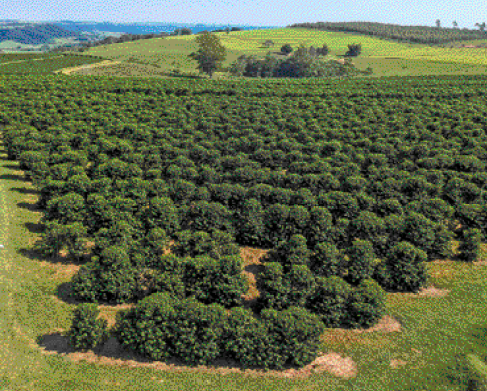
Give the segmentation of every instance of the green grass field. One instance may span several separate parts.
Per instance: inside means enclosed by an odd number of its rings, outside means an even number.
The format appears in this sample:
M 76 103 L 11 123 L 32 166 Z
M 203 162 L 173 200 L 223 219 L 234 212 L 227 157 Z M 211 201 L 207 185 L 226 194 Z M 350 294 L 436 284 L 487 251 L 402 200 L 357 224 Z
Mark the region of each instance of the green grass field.
M 363 48 L 361 56 L 353 60 L 357 67 L 362 70 L 370 66 L 374 69 L 374 76 L 455 74 L 487 74 L 487 49 L 445 48 L 414 44 L 397 43 L 368 36 L 346 33 L 316 31 L 303 29 L 283 29 L 242 31 L 227 33 L 217 33 L 227 50 L 227 57 L 223 66 L 228 66 L 242 54 L 264 56 L 268 51 L 277 52 L 284 43 L 290 43 L 295 49 L 301 44 L 318 47 L 326 43 L 330 50 L 329 59 L 336 59 L 343 55 L 349 43 L 361 43 Z M 183 72 L 196 71 L 196 63 L 186 57 L 198 47 L 194 40 L 196 35 L 144 40 L 96 47 L 89 49 L 86 53 L 114 60 L 141 65 L 156 66 L 162 71 L 169 71 L 174 68 L 175 61 Z M 107 68 L 102 71 L 94 69 L 91 74 L 119 75 L 119 68 Z M 275 42 L 274 48 L 266 48 L 261 44 L 269 39 Z M 134 70 L 133 76 L 141 76 L 140 67 L 138 72 Z M 125 76 L 131 73 L 125 67 Z M 150 76 L 150 68 L 146 75 Z
M 37 195 L 31 185 L 25 181 L 17 163 L 5 160 L 5 154 L 0 149 L 0 243 L 6 246 L 0 250 L 0 389 L 7 391 L 26 390 L 184 390 L 326 390 L 389 391 L 400 390 L 457 391 L 466 390 L 465 354 L 475 353 L 484 359 L 487 354 L 487 265 L 466 264 L 456 261 L 435 262 L 427 265 L 431 275 L 429 283 L 436 287 L 451 290 L 446 297 L 413 297 L 407 294 L 388 294 L 387 313 L 401 322 L 403 331 L 385 334 L 375 333 L 358 334 L 352 331 L 329 329 L 323 336 L 323 352 L 334 351 L 351 357 L 358 364 L 358 374 L 356 378 L 344 380 L 325 373 L 315 374 L 306 379 L 257 378 L 236 374 L 219 375 L 214 373 L 165 371 L 127 366 L 112 366 L 86 362 L 72 362 L 67 356 L 42 354 L 36 342 L 42 343 L 43 336 L 69 327 L 74 306 L 61 300 L 57 286 L 69 280 L 77 266 L 64 259 L 42 260 L 29 250 L 43 227 L 39 224 L 40 215 L 34 205 Z M 395 369 L 390 366 L 391 360 L 402 360 L 405 364 Z

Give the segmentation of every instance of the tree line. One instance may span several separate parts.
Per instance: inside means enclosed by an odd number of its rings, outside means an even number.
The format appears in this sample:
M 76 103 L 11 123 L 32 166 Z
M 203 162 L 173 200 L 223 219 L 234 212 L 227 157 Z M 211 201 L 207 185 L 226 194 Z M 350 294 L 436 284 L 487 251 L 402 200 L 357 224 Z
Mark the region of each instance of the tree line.
M 463 29 L 459 29 L 455 27 L 451 28 L 441 27 L 439 20 L 436 20 L 436 27 L 428 26 L 408 26 L 370 22 L 327 22 L 305 23 L 298 23 L 286 26 L 290 28 L 303 28 L 314 29 L 324 31 L 351 32 L 374 36 L 381 38 L 397 40 L 404 42 L 430 44 L 440 44 L 455 41 L 482 39 L 486 39 L 485 24 L 475 24 L 480 28 L 477 30 Z

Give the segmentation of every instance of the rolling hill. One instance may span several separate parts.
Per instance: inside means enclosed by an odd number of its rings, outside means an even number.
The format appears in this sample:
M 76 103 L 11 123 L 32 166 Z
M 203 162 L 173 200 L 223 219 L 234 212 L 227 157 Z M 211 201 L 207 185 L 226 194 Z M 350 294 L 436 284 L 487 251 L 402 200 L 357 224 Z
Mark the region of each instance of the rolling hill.
M 48 43 L 55 39 L 62 38 L 76 38 L 83 41 L 83 36 L 78 32 L 70 31 L 53 24 L 41 24 L 31 23 L 33 24 L 17 25 L 15 24 L 9 27 L 5 26 L 0 26 L 0 42 L 7 41 L 14 41 L 21 44 L 35 45 Z
M 241 55 L 264 56 L 268 51 L 279 52 L 281 46 L 289 42 L 295 49 L 300 45 L 320 47 L 324 44 L 328 45 L 330 52 L 327 58 L 334 59 L 340 58 L 347 50 L 347 45 L 351 43 L 361 43 L 363 48 L 361 56 L 353 60 L 359 69 L 366 69 L 369 65 L 373 68 L 375 76 L 411 75 L 426 74 L 485 74 L 487 70 L 487 48 L 471 49 L 458 47 L 444 48 L 418 44 L 394 42 L 371 36 L 337 32 L 322 31 L 299 28 L 279 28 L 281 29 L 258 30 L 233 32 L 229 34 L 216 33 L 227 50 L 227 57 L 223 66 L 228 66 Z M 195 35 L 184 36 L 163 38 L 101 46 L 89 50 L 85 53 L 126 63 L 136 63 L 139 70 L 136 75 L 140 75 L 140 67 L 147 66 L 147 76 L 153 75 L 155 70 L 159 72 L 168 71 L 177 66 L 184 72 L 194 72 L 197 64 L 186 56 L 196 50 Z M 99 71 L 104 75 L 117 75 L 117 70 L 106 67 Z M 276 44 L 270 49 L 263 46 L 265 40 L 271 40 Z

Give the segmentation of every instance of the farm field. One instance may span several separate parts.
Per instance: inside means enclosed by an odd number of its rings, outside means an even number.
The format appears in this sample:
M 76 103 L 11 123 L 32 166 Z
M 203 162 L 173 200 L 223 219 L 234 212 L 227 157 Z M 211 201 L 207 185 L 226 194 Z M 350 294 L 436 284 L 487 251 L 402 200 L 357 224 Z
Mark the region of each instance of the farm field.
M 52 54 L 0 54 L 0 74 L 34 74 L 39 75 L 44 74 L 48 74 L 61 69 L 86 64 L 92 64 L 103 61 L 99 58 L 87 56 L 67 55 Z
M 2 300 L 2 357 L 8 357 L 0 377 L 8 389 L 86 389 L 161 389 L 193 389 L 268 390 L 465 390 L 467 383 L 464 355 L 473 352 L 485 359 L 487 265 L 483 262 L 464 262 L 457 246 L 462 239 L 457 223 L 486 231 L 482 221 L 485 204 L 485 146 L 486 78 L 481 76 L 360 79 L 345 81 L 208 81 L 166 80 L 36 77 L 0 76 L 4 148 L 0 166 L 1 250 L 0 282 L 11 295 Z M 324 372 L 305 378 L 250 378 L 241 373 L 162 371 L 143 365 L 127 368 L 112 367 L 108 352 L 98 364 L 92 355 L 72 352 L 64 356 L 41 354 L 36 343 L 53 352 L 66 353 L 60 331 L 68 328 L 76 302 L 65 295 L 74 285 L 72 278 L 87 264 L 76 245 L 60 236 L 52 256 L 42 255 L 32 246 L 50 223 L 50 236 L 78 222 L 88 229 L 78 239 L 117 242 L 126 228 L 116 221 L 129 222 L 133 237 L 123 236 L 134 262 L 155 223 L 172 233 L 175 214 L 163 219 L 144 208 L 157 209 L 161 202 L 177 207 L 182 229 L 233 232 L 241 249 L 272 247 L 299 234 L 311 241 L 323 240 L 324 231 L 342 251 L 348 252 L 358 223 L 364 226 L 363 239 L 371 241 L 378 256 L 386 260 L 388 252 L 383 243 L 384 221 L 390 224 L 386 243 L 406 240 L 425 250 L 428 294 L 400 293 L 386 293 L 385 312 L 400 323 L 401 331 L 361 333 L 329 326 L 320 337 L 319 350 L 349 356 L 357 365 L 357 376 L 345 380 Z M 117 309 L 129 304 L 132 287 L 111 291 L 103 284 L 92 293 L 119 301 L 120 307 L 101 299 L 102 315 L 113 323 Z M 260 203 L 265 217 L 264 227 L 242 214 L 250 204 L 255 211 Z M 363 277 L 350 257 L 344 278 Z M 311 224 L 309 215 L 327 214 L 330 210 L 328 223 Z M 25 179 L 23 169 L 39 186 L 40 193 Z M 419 236 L 413 228 L 419 220 L 424 231 Z M 47 208 L 39 209 L 35 204 L 40 196 Z M 274 225 L 273 216 L 285 219 L 283 224 Z M 80 289 L 77 294 L 89 297 L 90 291 Z M 421 280 L 421 273 L 412 272 L 411 278 Z M 408 229 L 400 229 L 401 214 Z M 478 260 L 487 256 L 484 244 Z M 242 269 L 252 262 L 244 256 Z M 105 231 L 113 225 L 121 231 Z
M 415 44 L 399 43 L 361 35 L 348 33 L 316 31 L 297 28 L 291 29 L 283 29 L 240 31 L 229 33 L 216 33 L 227 50 L 227 57 L 223 66 L 228 66 L 242 54 L 249 55 L 264 56 L 268 51 L 277 52 L 284 43 L 289 43 L 296 49 L 301 43 L 310 46 L 321 47 L 325 42 L 331 50 L 327 58 L 332 59 L 340 58 L 347 50 L 347 45 L 351 43 L 361 43 L 363 48 L 362 54 L 352 61 L 362 70 L 370 66 L 374 69 L 374 76 L 437 74 L 486 74 L 487 64 L 487 49 L 446 48 Z M 195 63 L 186 57 L 197 48 L 194 35 L 147 40 L 102 46 L 90 49 L 85 53 L 124 62 L 155 66 L 162 71 L 169 71 L 174 68 L 175 61 L 183 72 L 196 71 Z M 274 48 L 264 48 L 261 43 L 268 39 L 274 41 Z M 402 68 L 404 60 L 410 61 L 410 68 Z M 117 68 L 112 68 L 112 74 L 117 76 Z M 108 68 L 101 71 L 107 74 Z M 150 75 L 151 70 L 149 68 L 146 73 Z M 450 67 L 450 63 L 456 64 Z

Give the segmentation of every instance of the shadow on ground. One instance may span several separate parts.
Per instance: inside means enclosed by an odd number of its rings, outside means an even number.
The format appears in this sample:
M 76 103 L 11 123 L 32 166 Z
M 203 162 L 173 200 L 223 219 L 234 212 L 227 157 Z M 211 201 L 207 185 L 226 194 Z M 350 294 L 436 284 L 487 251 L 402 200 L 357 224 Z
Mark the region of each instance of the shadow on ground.
M 73 286 L 72 282 L 64 282 L 57 286 L 56 295 L 60 300 L 68 304 L 77 304 L 82 303 L 71 297 L 72 287 Z
M 24 224 L 24 225 L 29 232 L 35 234 L 39 234 L 43 233 L 45 229 L 45 225 L 44 224 L 36 223 L 32 223 L 28 222 Z
M 196 369 L 211 372 L 218 372 L 222 373 L 239 372 L 243 370 L 248 369 L 253 372 L 260 372 L 265 373 L 261 368 L 255 367 L 246 368 L 234 360 L 227 358 L 221 358 L 214 361 L 210 366 L 188 365 L 180 360 L 173 358 L 164 360 L 164 362 L 155 361 L 135 353 L 128 349 L 122 347 L 115 337 L 111 336 L 104 344 L 86 352 L 78 351 L 74 349 L 70 346 L 69 339 L 64 332 L 56 332 L 37 337 L 37 342 L 47 354 L 53 354 L 70 355 L 75 360 L 86 360 L 92 362 L 98 362 L 102 364 L 117 365 L 123 365 L 123 361 L 130 361 L 127 365 L 134 366 L 149 366 L 174 372 L 182 372 L 191 369 Z M 283 369 L 298 369 L 295 366 L 287 365 Z
M 13 187 L 9 190 L 16 192 L 27 195 L 39 195 L 39 191 L 35 189 L 31 188 L 25 188 Z
M 245 271 L 253 274 L 257 276 L 259 273 L 265 270 L 265 265 L 261 265 L 254 264 L 250 265 L 249 265 L 244 268 Z
M 36 203 L 22 202 L 20 202 L 16 204 L 19 208 L 26 209 L 33 212 L 40 212 L 40 210 L 37 205 Z
M 25 182 L 25 177 L 22 175 L 6 174 L 2 174 L 4 175 L 0 175 L 0 179 L 3 180 L 7 180 L 20 181 Z

